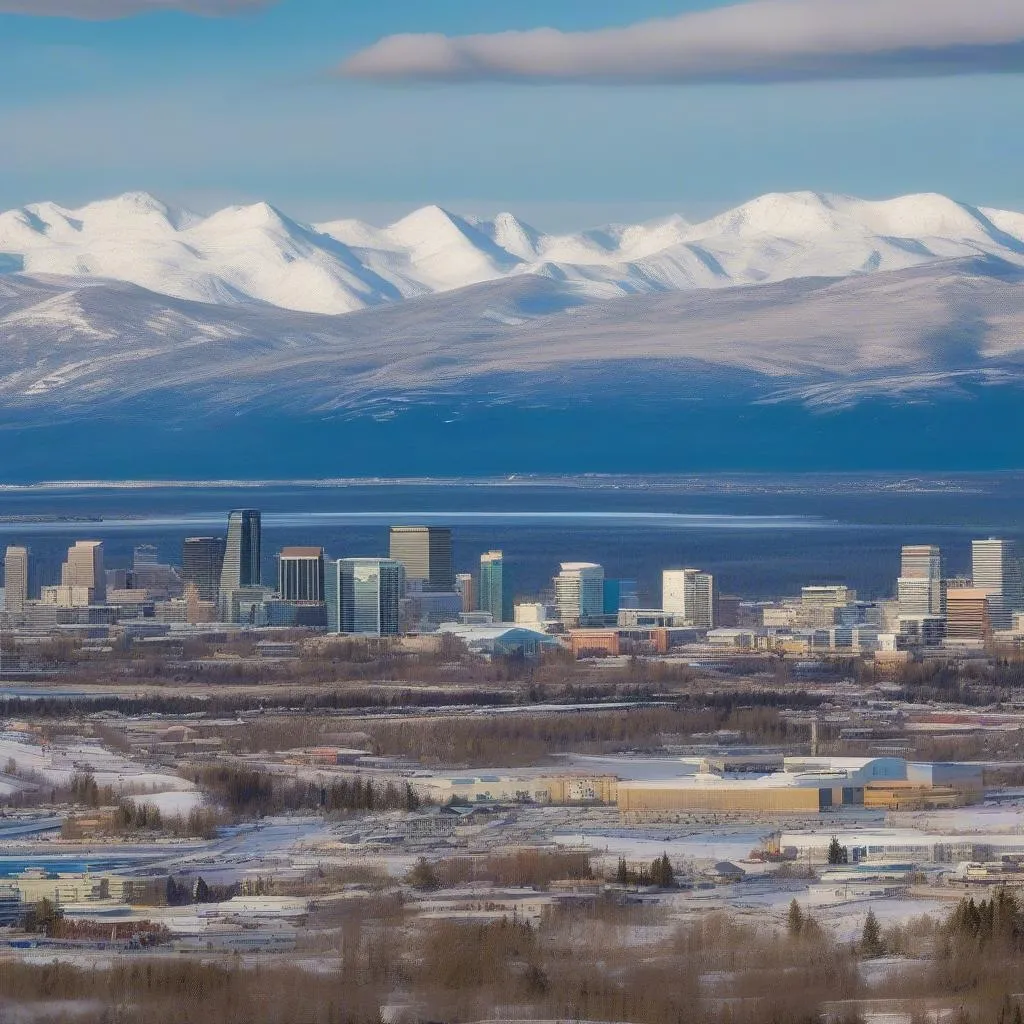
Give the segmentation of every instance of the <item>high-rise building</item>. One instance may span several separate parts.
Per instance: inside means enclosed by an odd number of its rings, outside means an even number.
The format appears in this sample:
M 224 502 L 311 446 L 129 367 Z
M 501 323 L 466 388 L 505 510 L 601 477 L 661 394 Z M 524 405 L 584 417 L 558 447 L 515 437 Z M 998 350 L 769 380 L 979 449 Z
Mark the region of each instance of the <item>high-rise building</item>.
M 990 599 L 987 591 L 977 588 L 956 588 L 947 591 L 947 607 L 946 638 L 952 640 L 983 640 L 990 637 L 992 628 L 990 613 Z
M 505 572 L 503 551 L 493 550 L 482 554 L 480 561 L 479 591 L 478 604 L 479 610 L 490 613 L 494 622 L 511 622 L 513 612 L 510 587 Z
M 900 617 L 915 617 L 926 616 L 934 614 L 933 609 L 938 589 L 935 585 L 935 581 L 926 578 L 901 576 L 897 581 L 897 598 Z
M 561 571 L 554 579 L 555 602 L 559 618 L 565 627 L 570 628 L 603 619 L 604 605 L 604 569 L 600 564 L 576 562 L 561 564 Z
M 219 589 L 222 595 L 241 589 L 259 586 L 261 579 L 261 514 L 257 509 L 233 510 L 229 515 L 227 536 Z
M 410 526 L 397 526 L 390 529 L 390 558 L 404 565 L 405 583 L 409 589 L 439 592 L 455 592 L 455 578 L 452 551 L 452 532 L 449 528 Z
M 192 537 L 185 540 L 183 544 L 182 563 L 182 581 L 186 588 L 192 586 L 196 589 L 197 600 L 205 602 L 215 602 L 218 598 L 226 545 L 223 537 Z
M 104 565 L 103 543 L 99 541 L 79 541 L 68 550 L 67 561 L 62 565 L 61 583 L 63 587 L 77 588 L 89 591 L 87 603 L 104 603 L 106 594 L 106 581 Z
M 901 615 L 915 616 L 926 615 L 941 615 L 945 613 L 942 557 L 940 549 L 933 545 L 907 545 L 902 548 L 900 577 L 898 583 L 898 594 L 906 593 L 906 599 L 899 597 Z
M 640 607 L 636 581 L 631 579 L 611 579 L 605 578 L 603 588 L 603 610 L 605 615 L 610 617 L 617 616 L 620 609 L 635 609 Z
M 322 548 L 314 547 L 285 547 L 278 555 L 278 594 L 284 601 L 305 602 L 324 602 L 324 553 Z
M 28 599 L 29 583 L 29 553 L 26 547 L 11 546 L 6 549 L 5 560 L 5 589 L 6 611 L 10 613 L 19 614 L 23 612 Z
M 1021 565 L 1016 544 L 1012 541 L 993 539 L 974 541 L 972 545 L 973 587 L 988 594 L 989 613 L 992 629 L 997 630 L 1008 630 L 1012 628 L 1014 611 L 1024 610 L 1024 588 L 1022 584 Z
M 734 595 L 718 595 L 717 604 L 717 613 L 715 619 L 717 628 L 735 628 L 740 626 L 743 615 L 743 603 L 741 597 Z
M 133 553 L 133 569 L 137 571 L 142 568 L 147 567 L 156 567 L 159 563 L 158 549 L 154 545 L 146 544 L 135 546 Z
M 713 629 L 716 624 L 716 590 L 714 576 L 694 568 L 663 571 L 663 586 L 662 609 L 676 619 L 700 629 Z
M 396 560 L 379 558 L 345 558 L 328 564 L 334 578 L 327 589 L 329 619 L 327 628 L 333 633 L 379 636 L 397 635 L 400 630 L 400 602 L 403 573 L 402 564 Z
M 462 612 L 467 613 L 477 611 L 476 586 L 474 576 L 469 573 L 456 574 L 455 583 L 455 588 L 462 600 Z

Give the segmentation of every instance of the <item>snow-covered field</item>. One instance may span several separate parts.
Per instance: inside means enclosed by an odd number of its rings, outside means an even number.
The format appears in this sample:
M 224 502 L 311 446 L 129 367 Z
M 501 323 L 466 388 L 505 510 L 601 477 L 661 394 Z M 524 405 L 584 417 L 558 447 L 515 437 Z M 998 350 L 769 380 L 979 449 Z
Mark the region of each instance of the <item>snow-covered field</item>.
M 143 796 L 149 799 L 158 794 L 170 794 L 165 800 L 180 800 L 185 807 L 189 799 L 195 800 L 193 784 L 173 774 L 152 770 L 98 744 L 87 742 L 40 744 L 29 742 L 23 737 L 0 734 L 0 766 L 7 767 L 12 761 L 18 772 L 33 774 L 55 785 L 66 785 L 76 775 L 91 773 L 100 787 L 112 786 L 117 794 Z
M 585 847 L 594 851 L 602 861 L 615 861 L 622 856 L 632 862 L 651 861 L 665 853 L 676 863 L 684 861 L 738 861 L 746 859 L 751 851 L 758 847 L 765 834 L 764 830 L 730 831 L 695 831 L 690 834 L 667 836 L 656 834 L 646 834 L 641 830 L 618 830 L 556 833 L 553 837 L 554 841 L 561 846 L 576 848 Z M 743 865 L 754 871 L 761 870 L 760 865 Z

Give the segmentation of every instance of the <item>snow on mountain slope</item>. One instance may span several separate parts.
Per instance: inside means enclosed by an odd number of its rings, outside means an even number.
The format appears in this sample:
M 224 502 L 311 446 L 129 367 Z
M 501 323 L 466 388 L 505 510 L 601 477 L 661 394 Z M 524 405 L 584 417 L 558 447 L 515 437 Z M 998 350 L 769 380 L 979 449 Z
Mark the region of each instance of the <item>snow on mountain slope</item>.
M 0 418 L 39 421 L 136 409 L 158 399 L 169 423 L 221 414 L 299 417 L 365 413 L 386 404 L 524 402 L 524 410 L 555 402 L 597 400 L 608 394 L 669 395 L 675 402 L 743 395 L 745 401 L 793 401 L 817 407 L 851 405 L 866 396 L 915 397 L 955 392 L 975 383 L 1024 386 L 1024 269 L 994 258 L 981 258 L 875 276 L 793 280 L 754 287 L 636 295 L 607 301 L 581 300 L 574 287 L 550 278 L 524 275 L 335 317 L 277 309 L 253 302 L 226 306 L 173 299 L 123 283 L 87 283 L 14 276 L 0 282 Z
M 467 221 L 436 206 L 429 206 L 414 212 L 388 228 L 387 235 L 395 243 L 408 252 L 410 261 L 421 280 L 440 291 L 496 279 L 505 275 L 520 263 L 520 259 L 502 248 Z
M 522 275 L 542 276 L 583 298 L 602 300 L 644 293 L 716 289 L 810 277 L 848 277 L 986 255 L 1024 266 L 1024 214 L 972 207 L 938 195 L 914 195 L 878 202 L 806 192 L 766 195 L 701 223 L 691 224 L 678 215 L 640 225 L 614 225 L 569 235 L 547 235 L 505 212 L 491 220 L 461 217 L 434 205 L 418 210 L 394 224 L 379 228 L 351 219 L 306 226 L 267 204 L 228 208 L 205 218 L 172 208 L 145 193 L 132 193 L 70 211 L 48 202 L 0 214 L 0 274 L 46 274 L 125 281 L 175 298 L 227 305 L 256 301 L 286 309 L 326 314 L 341 314 Z

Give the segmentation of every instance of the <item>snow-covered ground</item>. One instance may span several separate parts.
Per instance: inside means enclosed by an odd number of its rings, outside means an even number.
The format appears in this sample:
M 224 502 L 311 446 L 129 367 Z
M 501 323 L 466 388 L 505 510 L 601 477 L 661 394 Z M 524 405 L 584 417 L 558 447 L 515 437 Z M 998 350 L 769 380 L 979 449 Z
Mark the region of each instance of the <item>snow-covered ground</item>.
M 557 833 L 552 837 L 558 845 L 575 848 L 585 847 L 595 852 L 602 861 L 615 861 L 622 856 L 631 862 L 651 861 L 665 853 L 676 863 L 684 861 L 738 861 L 746 859 L 751 851 L 759 846 L 765 834 L 763 830 L 750 829 L 743 831 L 717 830 L 695 831 L 689 834 L 661 835 L 654 833 L 648 834 L 641 830 L 612 830 Z M 761 865 L 743 865 L 755 871 L 761 870 Z
M 168 791 L 148 794 L 132 798 L 134 802 L 149 804 L 155 806 L 163 816 L 186 816 L 194 809 L 203 805 L 204 798 L 202 793 L 195 789 L 186 791 Z
M 915 812 L 890 816 L 893 823 L 941 834 L 966 833 L 1024 833 L 1024 800 L 1011 804 L 969 806 L 961 808 Z
M 12 761 L 18 772 L 33 774 L 57 785 L 66 785 L 76 775 L 91 773 L 99 787 L 112 786 L 117 794 L 151 797 L 155 794 L 167 793 L 182 794 L 182 800 L 196 788 L 191 782 L 170 773 L 152 770 L 98 744 L 85 741 L 42 744 L 28 742 L 26 738 L 0 734 L 0 766 L 8 766 Z

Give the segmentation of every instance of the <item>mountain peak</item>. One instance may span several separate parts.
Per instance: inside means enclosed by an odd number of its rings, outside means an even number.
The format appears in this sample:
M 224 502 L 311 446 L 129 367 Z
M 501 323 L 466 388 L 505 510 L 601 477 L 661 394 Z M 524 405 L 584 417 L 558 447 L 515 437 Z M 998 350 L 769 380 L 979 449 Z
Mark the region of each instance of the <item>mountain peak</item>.
M 211 215 L 202 222 L 203 227 L 216 227 L 232 230 L 263 229 L 282 230 L 289 232 L 296 229 L 302 230 L 301 226 L 268 202 L 258 202 L 253 204 L 229 206 Z
M 121 195 L 93 202 L 69 213 L 79 221 L 108 222 L 112 221 L 123 227 L 144 222 L 166 225 L 174 230 L 181 230 L 196 220 L 191 213 L 170 206 L 146 191 L 132 191 Z
M 973 207 L 930 192 L 877 201 L 821 192 L 771 192 L 695 226 L 677 214 L 636 225 L 615 225 L 563 235 L 543 234 L 508 211 L 489 219 L 465 217 L 437 205 L 423 206 L 384 229 L 353 220 L 328 221 L 311 228 L 266 202 L 228 207 L 203 219 L 176 210 L 147 192 L 131 192 L 72 211 L 48 202 L 0 215 L 0 272 L 120 280 L 181 298 L 224 304 L 257 301 L 305 311 L 337 313 L 531 273 L 556 281 L 581 299 L 610 300 L 630 294 L 733 287 L 816 277 L 843 278 L 988 256 L 1024 267 L 1024 214 Z
M 542 236 L 537 230 L 520 220 L 511 212 L 498 213 L 491 224 L 491 230 L 487 232 L 496 245 L 520 259 L 527 260 L 536 260 Z
M 403 240 L 408 239 L 419 241 L 434 233 L 440 232 L 450 236 L 454 232 L 465 235 L 466 229 L 471 229 L 468 222 L 438 205 L 427 205 L 413 211 L 388 227 L 387 232 L 394 237 Z

